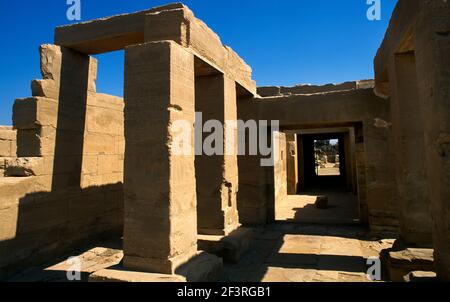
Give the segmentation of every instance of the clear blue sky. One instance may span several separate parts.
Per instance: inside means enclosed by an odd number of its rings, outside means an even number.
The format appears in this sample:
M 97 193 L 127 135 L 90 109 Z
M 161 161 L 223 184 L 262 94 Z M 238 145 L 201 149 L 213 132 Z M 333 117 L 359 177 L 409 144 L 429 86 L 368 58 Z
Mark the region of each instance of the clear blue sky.
M 195 15 L 207 23 L 221 38 L 224 43 L 232 47 L 253 69 L 258 86 L 269 85 L 293 85 L 301 83 L 321 84 L 351 80 L 373 78 L 373 58 L 382 40 L 395 4 L 397 0 L 382 0 L 382 21 L 368 21 L 366 14 L 368 7 L 365 0 L 187 0 L 183 2 L 193 10 Z M 31 80 L 40 78 L 38 48 L 40 44 L 53 43 L 53 27 L 70 23 L 66 18 L 67 0 L 36 0 L 30 1 L 0 0 L 2 43 L 0 50 L 0 125 L 11 125 L 11 110 L 14 99 L 31 96 L 30 84 Z M 82 0 L 82 21 L 116 14 L 138 11 L 174 1 L 146 0 Z M 99 72 L 97 86 L 98 91 L 123 96 L 123 51 L 99 56 Z

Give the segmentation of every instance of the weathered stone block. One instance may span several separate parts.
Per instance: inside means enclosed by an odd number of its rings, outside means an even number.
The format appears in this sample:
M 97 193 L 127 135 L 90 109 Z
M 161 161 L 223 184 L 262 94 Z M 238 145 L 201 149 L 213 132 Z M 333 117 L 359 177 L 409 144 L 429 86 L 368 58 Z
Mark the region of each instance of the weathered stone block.
M 87 106 L 86 115 L 86 131 L 96 133 L 101 133 L 120 136 L 124 136 L 124 130 L 123 111 L 114 110 L 92 106 Z
M 144 37 L 145 41 L 172 40 L 183 46 L 188 46 L 188 33 L 189 29 L 187 20 L 188 16 L 188 12 L 183 8 L 176 9 L 157 12 L 153 12 L 146 15 L 145 20 L 145 24 Z
M 198 246 L 199 250 L 202 250 L 216 255 L 223 258 L 226 261 L 237 263 L 241 258 L 245 254 L 249 248 L 253 238 L 253 230 L 248 228 L 242 228 L 242 227 L 232 232 L 227 236 L 201 235 L 198 236 Z
M 8 126 L 0 126 L 0 140 L 4 140 L 15 141 L 16 139 L 16 132 L 12 127 Z
M 59 98 L 59 87 L 57 86 L 55 81 L 50 79 L 45 79 L 43 80 L 34 80 L 31 82 L 32 96 L 37 97 L 43 97 L 51 99 L 58 100 Z
M 83 155 L 82 171 L 80 172 L 83 174 L 97 174 L 98 172 L 98 155 Z
M 0 179 L 0 187 L 2 194 L 2 202 L 0 208 L 7 208 L 11 206 L 18 206 L 21 199 L 25 198 L 27 194 L 30 194 L 38 192 L 45 192 L 50 191 L 51 187 L 51 178 L 47 177 L 30 177 L 26 178 L 7 177 Z
M 214 255 L 209 254 L 204 252 L 199 252 L 188 262 L 179 268 L 176 272 L 178 274 L 185 277 L 187 282 L 217 282 L 221 273 L 223 267 L 223 263 L 222 259 Z
M 398 251 L 393 251 L 389 252 L 388 261 L 387 266 L 388 264 L 389 273 L 391 280 L 395 282 L 403 282 L 405 276 L 414 271 L 433 271 L 434 268 L 433 251 L 432 249 L 408 248 L 407 249 Z
M 437 281 L 437 277 L 435 272 L 423 271 L 413 271 L 404 277 L 404 281 L 407 282 L 435 282 Z
M 15 101 L 13 108 L 13 120 L 14 128 L 22 130 L 36 129 L 42 126 L 49 126 L 56 127 L 58 114 L 58 104 L 56 100 L 46 98 L 38 97 L 23 99 L 19 99 Z
M 94 97 L 88 99 L 88 101 L 87 105 L 90 106 L 112 110 L 122 112 L 123 114 L 124 106 L 124 102 L 123 98 L 111 95 L 99 93 L 96 93 Z
M 98 154 L 109 155 L 116 154 L 115 147 L 116 149 L 115 142 L 115 136 L 110 135 L 108 134 L 98 133 L 86 132 L 84 138 L 83 153 L 87 155 L 94 155 Z
M 98 173 L 101 174 L 108 174 L 117 172 L 121 172 L 120 165 L 119 155 L 99 155 L 98 158 Z
M 52 168 L 53 164 L 52 159 L 49 161 L 41 157 L 20 157 L 7 161 L 6 164 L 5 175 L 9 177 L 25 177 L 43 175 L 48 175 L 52 174 Z
M 45 44 L 40 46 L 40 52 L 41 72 L 43 79 L 48 79 L 53 80 L 59 83 L 60 74 L 61 72 L 62 55 L 61 48 L 58 46 L 49 44 Z
M 7 157 L 11 156 L 11 141 L 7 140 L 0 140 L 0 156 L 3 157 Z
M 315 204 L 316 208 L 321 209 L 327 209 L 328 207 L 328 197 L 326 196 L 317 196 Z
M 55 146 L 56 132 L 55 128 L 51 127 L 42 127 L 37 129 L 23 130 L 18 131 L 17 140 L 17 157 L 38 157 L 42 156 L 53 155 L 55 150 Z

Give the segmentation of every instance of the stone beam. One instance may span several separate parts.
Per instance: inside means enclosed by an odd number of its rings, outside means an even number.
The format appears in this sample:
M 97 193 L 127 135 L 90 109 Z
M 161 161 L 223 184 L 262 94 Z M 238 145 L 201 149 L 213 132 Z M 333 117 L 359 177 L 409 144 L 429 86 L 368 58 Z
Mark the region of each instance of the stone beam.
M 57 27 L 55 30 L 55 44 L 73 49 L 79 52 L 89 54 L 96 54 L 114 51 L 124 49 L 126 46 L 143 43 L 144 41 L 144 27 L 146 15 L 154 12 L 179 8 L 184 6 L 179 3 L 175 3 L 135 13 L 119 15 L 71 25 Z
M 301 128 L 321 128 L 328 124 L 335 127 L 338 124 L 346 124 L 370 119 L 370 123 L 374 123 L 375 117 L 388 119 L 386 113 L 389 108 L 389 102 L 379 98 L 374 95 L 372 89 L 361 89 L 363 90 L 346 91 L 308 95 L 296 95 L 281 97 L 256 98 L 252 101 L 256 112 L 259 112 L 258 119 L 263 120 L 279 120 L 282 128 L 300 129 Z M 328 108 L 325 112 L 322 108 Z
M 167 40 L 172 40 L 189 49 L 194 55 L 228 76 L 234 80 L 252 95 L 256 95 L 256 83 L 251 79 L 252 69 L 229 47 L 223 45 L 218 35 L 211 30 L 205 23 L 195 17 L 192 11 L 182 4 L 172 4 L 132 14 L 120 15 L 67 26 L 57 27 L 55 33 L 55 44 L 70 48 L 86 54 L 98 54 L 122 49 L 130 45 Z

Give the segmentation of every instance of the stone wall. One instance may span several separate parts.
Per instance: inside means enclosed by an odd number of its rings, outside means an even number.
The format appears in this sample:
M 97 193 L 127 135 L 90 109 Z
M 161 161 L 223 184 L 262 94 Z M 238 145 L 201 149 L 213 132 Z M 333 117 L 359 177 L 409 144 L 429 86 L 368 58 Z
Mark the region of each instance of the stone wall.
M 448 222 L 450 217 L 449 204 L 449 143 L 450 131 L 449 122 L 449 97 L 450 78 L 448 74 L 450 63 L 448 54 L 450 47 L 450 2 L 437 0 L 424 1 L 416 0 L 399 0 L 391 18 L 390 25 L 374 60 L 376 90 L 379 95 L 390 97 L 391 103 L 393 140 L 395 144 L 394 152 L 396 157 L 395 163 L 400 226 L 401 243 L 411 246 L 429 247 L 432 241 L 434 249 L 435 267 L 438 279 L 450 281 L 450 230 Z
M 124 104 L 123 99 L 105 94 L 97 94 L 96 97 L 88 100 L 84 141 L 81 184 L 81 188 L 96 186 L 108 185 L 114 183 L 123 182 L 123 174 L 125 143 L 124 139 L 124 115 L 123 117 Z
M 5 165 L 7 161 L 16 156 L 16 131 L 10 126 L 0 126 L 0 178 L 4 176 Z
M 450 281 L 450 178 L 450 78 L 449 74 L 450 66 L 450 59 L 449 55 L 450 47 L 450 3 L 446 1 L 431 1 L 431 3 L 422 3 L 423 7 L 419 9 L 420 15 L 415 34 L 416 58 L 419 96 L 424 114 L 425 151 L 426 157 L 427 189 L 429 193 L 429 201 L 431 216 L 435 265 L 438 278 L 444 281 Z
M 91 242 L 114 236 L 121 236 L 123 227 L 123 206 L 124 104 L 123 99 L 105 94 L 97 94 L 95 90 L 96 63 L 94 59 L 51 45 L 41 46 L 41 69 L 44 79 L 33 81 L 33 97 L 15 101 L 13 115 L 14 128 L 17 129 L 18 157 L 7 159 L 5 166 L 5 177 L 0 179 L 0 278 L 7 276 L 23 268 L 43 262 Z M 66 72 L 60 65 L 63 60 L 74 61 L 69 65 L 70 72 L 81 77 L 83 74 L 91 79 L 89 85 L 80 85 L 62 76 Z M 60 83 L 70 87 L 61 88 Z M 73 90 L 69 94 L 66 89 Z
M 356 154 L 358 182 L 358 194 L 361 204 L 363 220 L 368 222 L 373 233 L 396 232 L 398 225 L 396 213 L 395 186 L 392 168 L 392 153 L 388 128 L 376 125 L 376 119 L 389 121 L 389 102 L 374 95 L 372 89 L 360 89 L 307 95 L 296 95 L 249 99 L 240 101 L 238 108 L 239 118 L 245 120 L 251 119 L 262 120 L 280 120 L 281 130 L 291 130 L 334 127 L 354 127 L 356 132 Z M 240 184 L 238 203 L 243 224 L 263 223 L 269 221 L 271 214 L 266 211 L 273 208 L 274 198 L 270 188 L 274 186 L 269 182 L 273 175 L 273 169 L 261 168 L 256 157 L 245 156 L 240 158 L 239 167 L 252 172 L 239 172 Z M 241 209 L 253 209 L 242 212 Z
M 308 94 L 321 93 L 341 91 L 363 89 L 374 88 L 374 80 L 361 80 L 359 81 L 354 81 L 335 84 L 317 85 L 303 84 L 290 87 L 282 86 L 265 86 L 257 88 L 257 92 L 261 97 L 278 96 L 296 95 L 303 94 Z

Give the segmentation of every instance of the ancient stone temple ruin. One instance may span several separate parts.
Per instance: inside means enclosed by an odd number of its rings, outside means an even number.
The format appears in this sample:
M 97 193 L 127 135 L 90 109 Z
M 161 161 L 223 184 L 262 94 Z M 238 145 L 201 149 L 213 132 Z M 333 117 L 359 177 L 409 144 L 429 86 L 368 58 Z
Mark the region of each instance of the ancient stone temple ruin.
M 302 208 L 292 219 L 307 225 L 323 221 L 350 224 L 366 229 L 370 238 L 395 239 L 379 256 L 390 273 L 390 280 L 398 281 L 435 275 L 442 280 L 450 280 L 450 55 L 450 3 L 446 1 L 399 0 L 383 42 L 374 60 L 375 79 L 321 86 L 303 85 L 292 87 L 257 87 L 252 78 L 252 69 L 187 7 L 177 3 L 142 11 L 55 28 L 54 45 L 41 45 L 40 52 L 42 79 L 31 81 L 32 97 L 15 100 L 13 111 L 13 127 L 0 127 L 0 279 L 5 280 L 25 270 L 71 254 L 78 249 L 101 240 L 118 239 L 120 254 L 113 266 L 97 266 L 89 272 L 91 281 L 210 281 L 219 279 L 224 268 L 231 275 L 243 271 L 227 269 L 227 262 L 236 265 L 253 249 L 263 250 L 270 238 L 270 227 L 283 216 L 283 205 L 303 195 L 328 201 L 328 209 Z M 262 154 L 207 155 L 195 153 L 195 144 L 189 145 L 190 151 L 182 155 L 175 153 L 173 124 L 182 119 L 196 142 L 208 134 L 196 133 L 195 125 L 200 123 L 195 112 L 201 112 L 203 121 L 278 121 L 279 128 L 266 128 L 275 154 L 273 165 L 261 165 Z M 124 99 L 96 92 L 97 60 L 92 56 L 123 49 L 125 54 Z M 310 194 L 313 189 L 338 186 L 350 207 L 348 211 L 333 202 L 333 193 Z M 235 147 L 252 140 L 252 135 L 235 136 L 224 130 L 223 141 Z M 317 151 L 316 144 L 321 140 L 337 142 L 333 150 Z M 295 239 L 292 248 L 301 250 L 309 242 Z M 318 169 L 326 169 L 336 174 L 320 177 Z M 322 215 L 306 219 L 303 213 Z M 346 221 L 337 221 L 340 212 Z

